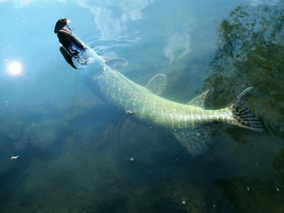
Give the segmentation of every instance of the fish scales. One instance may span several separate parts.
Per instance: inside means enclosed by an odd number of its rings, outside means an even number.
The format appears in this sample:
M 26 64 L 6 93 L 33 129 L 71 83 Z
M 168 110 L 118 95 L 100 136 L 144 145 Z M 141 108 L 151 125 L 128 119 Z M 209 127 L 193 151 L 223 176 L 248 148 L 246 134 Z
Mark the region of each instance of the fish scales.
M 106 72 L 102 73 L 99 78 L 94 78 L 93 83 L 98 86 L 101 93 L 100 95 L 105 95 L 105 99 L 111 103 L 116 105 L 123 109 L 126 113 L 129 110 L 134 112 L 134 116 L 140 119 L 145 120 L 150 123 L 172 129 L 183 129 L 194 128 L 195 126 L 220 120 L 222 114 L 224 118 L 229 118 L 230 112 L 227 108 L 219 110 L 205 110 L 201 108 L 182 104 L 167 100 L 150 93 L 146 88 L 141 86 L 126 78 L 118 72 L 107 68 Z M 117 88 L 123 88 L 120 90 Z

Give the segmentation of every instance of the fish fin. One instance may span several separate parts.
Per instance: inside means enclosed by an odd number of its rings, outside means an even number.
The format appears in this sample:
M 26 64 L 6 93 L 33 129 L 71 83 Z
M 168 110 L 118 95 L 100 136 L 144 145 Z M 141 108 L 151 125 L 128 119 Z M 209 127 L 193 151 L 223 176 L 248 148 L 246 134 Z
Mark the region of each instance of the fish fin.
M 204 128 L 200 127 L 202 128 L 190 129 L 192 130 L 186 130 L 174 132 L 173 133 L 176 138 L 186 149 L 191 155 L 196 156 L 206 152 L 211 147 L 212 141 L 211 137 L 209 136 L 210 132 L 208 128 Z
M 257 116 L 252 113 L 249 108 L 248 108 L 244 106 L 246 98 L 249 92 L 253 87 L 248 87 L 250 88 L 245 89 L 237 98 L 228 105 L 229 110 L 232 112 L 233 120 L 230 120 L 229 123 L 245 128 L 252 130 L 262 132 L 260 131 L 264 131 L 264 127 L 263 126 L 257 117 Z
M 107 60 L 112 59 L 118 58 L 119 57 L 115 54 L 117 53 L 112 52 L 108 52 L 106 53 L 105 53 L 102 55 L 103 59 Z
M 113 59 L 105 60 L 105 64 L 109 66 L 111 69 L 116 70 L 122 69 L 126 67 L 128 64 L 128 60 L 127 60 L 123 58 L 115 58 Z
M 167 76 L 164 74 L 160 74 L 162 73 L 155 75 L 148 83 L 146 86 L 147 90 L 156 95 L 160 95 L 164 90 L 166 86 L 167 82 Z
M 203 109 L 204 109 L 204 102 L 209 91 L 210 90 L 208 90 L 204 92 L 198 96 L 193 99 L 189 102 L 186 104 L 189 105 L 199 107 Z

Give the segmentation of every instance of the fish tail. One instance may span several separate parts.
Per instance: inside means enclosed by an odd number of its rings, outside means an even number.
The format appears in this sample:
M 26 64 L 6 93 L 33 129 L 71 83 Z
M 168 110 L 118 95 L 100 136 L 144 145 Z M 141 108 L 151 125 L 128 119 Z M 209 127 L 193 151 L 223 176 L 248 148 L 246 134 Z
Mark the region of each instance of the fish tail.
M 228 107 L 232 114 L 232 118 L 230 119 L 229 123 L 245 128 L 256 131 L 264 131 L 264 127 L 263 126 L 257 117 L 257 116 L 252 113 L 250 109 L 245 106 L 244 106 L 246 98 L 249 92 L 252 88 L 253 87 L 248 87 L 250 88 L 245 89 L 235 100 L 230 103 Z

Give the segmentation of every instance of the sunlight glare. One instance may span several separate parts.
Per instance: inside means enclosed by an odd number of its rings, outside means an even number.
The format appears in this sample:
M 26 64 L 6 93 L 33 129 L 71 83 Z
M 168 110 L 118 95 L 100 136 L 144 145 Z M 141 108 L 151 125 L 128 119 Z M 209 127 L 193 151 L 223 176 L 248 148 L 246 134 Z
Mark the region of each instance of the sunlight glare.
M 17 61 L 12 61 L 14 62 L 10 62 L 7 67 L 7 70 L 10 75 L 16 76 L 21 74 L 22 72 L 22 67 L 21 63 Z

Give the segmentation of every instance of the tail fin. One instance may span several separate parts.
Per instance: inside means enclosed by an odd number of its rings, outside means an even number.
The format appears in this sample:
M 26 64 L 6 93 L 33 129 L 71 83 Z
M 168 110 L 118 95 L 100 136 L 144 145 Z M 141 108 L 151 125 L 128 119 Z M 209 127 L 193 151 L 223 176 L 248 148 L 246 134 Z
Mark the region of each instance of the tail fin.
M 246 97 L 251 89 L 252 89 L 252 87 L 248 87 L 250 88 L 245 89 L 235 100 L 230 103 L 228 107 L 231 112 L 232 112 L 233 116 L 233 120 L 230 121 L 230 124 L 231 123 L 238 126 L 256 131 L 264 131 L 264 127 L 263 126 L 259 120 L 248 108 L 244 106 L 246 98 Z

